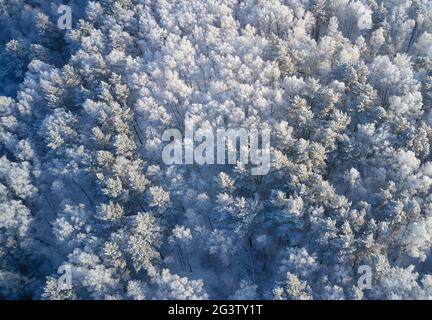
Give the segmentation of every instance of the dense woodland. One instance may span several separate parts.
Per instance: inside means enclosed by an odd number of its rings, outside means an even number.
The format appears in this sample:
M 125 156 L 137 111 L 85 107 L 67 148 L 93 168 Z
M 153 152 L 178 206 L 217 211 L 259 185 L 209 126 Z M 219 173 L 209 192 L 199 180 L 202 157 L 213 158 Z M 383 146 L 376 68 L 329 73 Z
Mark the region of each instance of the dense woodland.
M 432 299 L 432 111 L 432 0 L 99 0 L 0 0 L 0 299 Z M 248 165 L 166 165 L 162 160 L 162 132 L 173 127 L 182 131 L 186 122 L 200 128 L 271 128 L 271 170 L 267 175 L 253 176 Z M 69 30 L 58 29 L 58 6 L 62 4 L 72 7 L 73 27 Z M 72 266 L 72 287 L 64 290 L 58 286 L 59 266 Z M 366 265 L 372 269 L 372 289 L 359 287 L 359 267 Z

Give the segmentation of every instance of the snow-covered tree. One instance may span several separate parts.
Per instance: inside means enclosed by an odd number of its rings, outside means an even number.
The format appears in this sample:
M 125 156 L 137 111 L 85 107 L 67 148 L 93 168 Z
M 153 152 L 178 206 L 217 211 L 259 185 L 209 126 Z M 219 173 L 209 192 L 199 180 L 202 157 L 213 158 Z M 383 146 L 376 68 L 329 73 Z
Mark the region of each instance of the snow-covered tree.
M 432 241 L 432 165 L 430 156 L 432 132 L 432 4 L 426 0 L 313 0 L 213 1 L 122 0 L 84 1 L 0 0 L 0 243 L 0 298 L 76 299 L 431 299 L 432 291 L 430 265 Z M 215 132 L 219 129 L 270 130 L 270 170 L 266 175 L 255 176 L 240 154 L 256 142 L 252 139 L 237 148 L 237 138 L 227 142 L 229 163 L 214 165 L 188 162 L 187 147 L 200 144 L 186 134 L 188 126 Z M 174 145 L 181 148 L 175 164 L 163 160 L 166 129 L 179 130 L 182 140 Z M 65 4 L 72 8 L 72 29 L 58 28 L 58 6 Z M 360 266 L 369 266 L 372 273 L 372 289 L 365 289 L 358 283 Z M 59 288 L 59 268 L 66 265 L 71 267 L 72 288 Z

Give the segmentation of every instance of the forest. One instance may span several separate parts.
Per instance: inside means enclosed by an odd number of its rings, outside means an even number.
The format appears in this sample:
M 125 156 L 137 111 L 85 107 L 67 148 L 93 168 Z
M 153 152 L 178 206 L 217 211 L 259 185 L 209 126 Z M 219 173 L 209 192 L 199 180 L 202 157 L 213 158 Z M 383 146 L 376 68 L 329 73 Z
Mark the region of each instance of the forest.
M 27 0 L 0 0 L 0 299 L 67 300 L 184 300 L 207 299 L 230 300 L 321 300 L 432 299 L 432 0 L 423 0 Z M 227 162 L 187 161 L 182 154 L 202 139 L 171 142 L 181 152 L 170 162 L 164 161 L 167 147 L 173 137 L 163 132 L 184 132 L 187 128 L 211 130 L 242 130 L 250 136 L 238 149 L 236 136 L 228 143 Z M 254 140 L 261 149 L 261 165 L 268 155 L 269 169 L 256 172 L 257 164 L 238 155 L 252 144 L 252 132 L 269 132 L 268 139 Z

